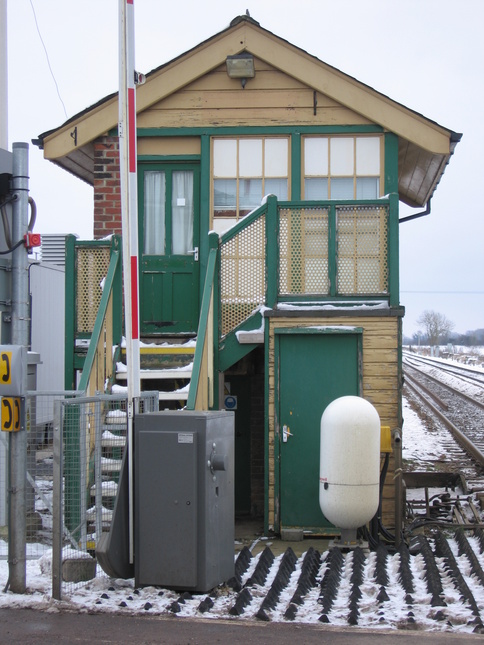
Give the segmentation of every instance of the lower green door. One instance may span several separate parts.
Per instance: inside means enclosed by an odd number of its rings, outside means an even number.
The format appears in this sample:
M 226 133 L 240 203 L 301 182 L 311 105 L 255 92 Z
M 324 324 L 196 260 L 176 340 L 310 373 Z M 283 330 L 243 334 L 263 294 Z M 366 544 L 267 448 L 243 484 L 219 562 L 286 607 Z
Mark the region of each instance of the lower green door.
M 319 506 L 320 419 L 327 405 L 337 398 L 347 395 L 360 395 L 359 359 L 361 333 L 310 333 L 317 330 L 304 333 L 278 333 L 279 393 L 280 461 L 279 489 L 280 503 L 280 528 L 300 528 L 324 534 L 331 525 L 324 517 Z M 283 432 L 285 426 L 288 432 Z

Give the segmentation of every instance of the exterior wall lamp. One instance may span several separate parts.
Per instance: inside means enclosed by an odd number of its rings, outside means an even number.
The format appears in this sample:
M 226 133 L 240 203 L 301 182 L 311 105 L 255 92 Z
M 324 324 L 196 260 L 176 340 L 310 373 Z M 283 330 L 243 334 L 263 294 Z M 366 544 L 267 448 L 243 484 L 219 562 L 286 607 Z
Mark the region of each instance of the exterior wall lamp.
M 245 52 L 237 55 L 227 56 L 226 61 L 227 75 L 228 73 L 229 78 L 235 79 L 240 78 L 242 87 L 244 89 L 248 78 L 254 78 L 255 74 L 254 57 L 249 53 Z

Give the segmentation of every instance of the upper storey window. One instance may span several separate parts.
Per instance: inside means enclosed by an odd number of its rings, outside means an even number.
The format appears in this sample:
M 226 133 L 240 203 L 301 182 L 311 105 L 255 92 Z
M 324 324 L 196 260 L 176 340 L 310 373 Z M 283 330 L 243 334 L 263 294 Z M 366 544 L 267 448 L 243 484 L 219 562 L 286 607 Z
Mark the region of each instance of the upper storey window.
M 303 174 L 304 180 L 304 200 L 325 200 L 332 199 L 337 200 L 374 199 L 380 197 L 381 149 L 381 137 L 330 137 L 308 136 L 303 139 L 304 152 L 303 156 L 304 162 Z
M 274 194 L 281 200 L 288 200 L 288 164 L 289 146 L 287 138 L 259 137 L 261 138 L 217 138 L 213 140 L 213 210 L 214 218 L 230 218 L 229 224 L 233 223 L 233 217 L 237 220 L 261 205 L 261 200 L 265 195 Z

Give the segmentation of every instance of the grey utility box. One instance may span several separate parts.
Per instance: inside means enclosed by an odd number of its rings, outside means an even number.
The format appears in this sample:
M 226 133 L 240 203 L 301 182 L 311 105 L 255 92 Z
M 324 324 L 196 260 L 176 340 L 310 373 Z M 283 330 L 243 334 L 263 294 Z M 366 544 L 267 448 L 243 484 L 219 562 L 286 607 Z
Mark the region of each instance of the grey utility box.
M 232 412 L 164 411 L 137 415 L 135 419 L 134 479 L 135 487 L 135 584 L 140 586 L 153 585 L 182 590 L 206 592 L 234 576 L 234 418 Z

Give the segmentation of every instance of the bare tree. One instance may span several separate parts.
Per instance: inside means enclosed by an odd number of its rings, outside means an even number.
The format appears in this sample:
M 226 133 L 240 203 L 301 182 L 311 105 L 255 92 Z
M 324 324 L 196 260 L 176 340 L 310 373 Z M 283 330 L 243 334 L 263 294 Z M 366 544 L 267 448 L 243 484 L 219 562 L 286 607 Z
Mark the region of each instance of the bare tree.
M 431 345 L 438 345 L 441 337 L 447 336 L 454 327 L 454 323 L 451 321 L 444 315 L 438 312 L 431 310 L 424 310 L 416 322 L 424 328 L 428 343 Z

